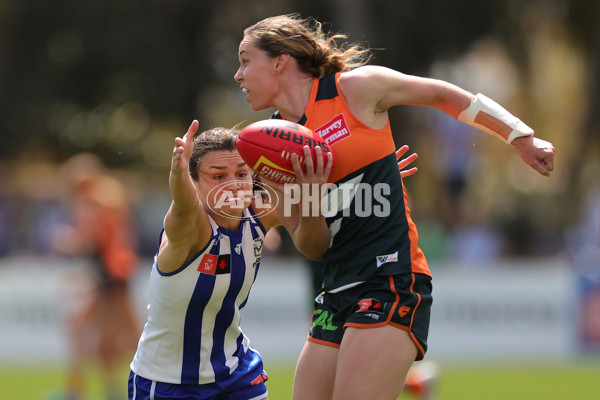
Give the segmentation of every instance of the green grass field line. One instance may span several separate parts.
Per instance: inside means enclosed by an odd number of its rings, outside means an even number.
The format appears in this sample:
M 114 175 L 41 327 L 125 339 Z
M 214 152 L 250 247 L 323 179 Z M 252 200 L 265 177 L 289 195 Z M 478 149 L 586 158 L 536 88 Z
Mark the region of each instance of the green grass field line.
M 592 360 L 565 364 L 549 365 L 452 365 L 442 364 L 438 390 L 438 400 L 600 400 L 600 360 Z M 48 394 L 52 391 L 60 388 L 65 376 L 64 368 L 57 367 L 34 367 L 30 368 L 4 366 L 0 368 L 0 400 L 49 400 Z M 269 375 L 268 386 L 270 400 L 286 400 L 291 398 L 294 364 L 272 364 L 266 363 L 265 367 Z M 89 391 L 86 400 L 103 400 L 100 381 L 97 371 L 92 368 L 88 376 Z M 127 366 L 123 365 L 123 399 L 126 399 Z M 398 399 L 407 400 L 413 399 L 408 395 L 403 395 Z

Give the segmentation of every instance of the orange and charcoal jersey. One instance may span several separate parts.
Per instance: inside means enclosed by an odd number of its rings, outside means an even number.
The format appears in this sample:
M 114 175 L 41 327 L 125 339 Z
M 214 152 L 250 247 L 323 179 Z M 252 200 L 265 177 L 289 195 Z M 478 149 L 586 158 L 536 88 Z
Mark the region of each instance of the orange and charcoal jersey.
M 400 176 L 395 155 L 395 147 L 389 123 L 382 129 L 373 129 L 360 122 L 349 109 L 339 88 L 339 73 L 314 80 L 309 102 L 299 123 L 306 126 L 326 140 L 334 156 L 334 166 L 329 181 L 333 183 L 323 200 L 325 217 L 331 233 L 330 247 L 324 256 L 323 291 L 340 290 L 366 280 L 374 276 L 416 273 L 431 275 L 425 256 L 419 247 L 417 229 L 411 218 L 407 195 Z M 272 118 L 282 118 L 276 111 Z
M 93 258 L 95 259 L 102 287 L 108 288 L 125 284 L 133 279 L 138 268 L 138 257 L 129 242 L 130 226 L 129 216 L 119 210 L 114 210 L 107 207 L 100 207 L 97 211 L 95 224 L 96 234 L 96 250 Z

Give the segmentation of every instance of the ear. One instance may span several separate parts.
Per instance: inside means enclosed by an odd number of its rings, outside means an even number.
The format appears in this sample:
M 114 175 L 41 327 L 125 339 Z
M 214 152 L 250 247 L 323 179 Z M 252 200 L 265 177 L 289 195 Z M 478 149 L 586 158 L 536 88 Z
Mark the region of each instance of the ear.
M 285 53 L 276 57 L 275 71 L 280 74 L 285 68 L 285 67 L 289 61 L 290 57 L 290 55 L 286 53 Z

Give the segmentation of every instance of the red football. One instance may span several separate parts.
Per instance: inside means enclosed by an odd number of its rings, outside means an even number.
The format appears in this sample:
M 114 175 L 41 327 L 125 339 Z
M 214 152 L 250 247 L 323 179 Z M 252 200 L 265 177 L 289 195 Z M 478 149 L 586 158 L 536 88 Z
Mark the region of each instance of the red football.
M 314 133 L 308 128 L 299 124 L 279 119 L 271 119 L 258 121 L 247 126 L 240 131 L 236 144 L 238 151 L 245 162 L 262 177 L 278 183 L 296 183 L 296 176 L 291 161 L 291 154 L 297 154 L 305 172 L 303 147 L 308 144 L 314 161 L 316 159 L 314 147 L 320 146 L 323 153 L 323 163 L 327 162 L 326 155 L 331 151 L 324 139 Z

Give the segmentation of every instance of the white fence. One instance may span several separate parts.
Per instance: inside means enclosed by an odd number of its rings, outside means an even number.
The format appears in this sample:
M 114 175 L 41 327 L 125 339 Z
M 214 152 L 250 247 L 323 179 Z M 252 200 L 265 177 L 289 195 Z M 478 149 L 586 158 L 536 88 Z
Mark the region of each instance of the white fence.
M 505 263 L 481 270 L 462 268 L 450 265 L 434 265 L 434 303 L 430 333 L 428 358 L 457 361 L 493 361 L 521 359 L 538 360 L 565 359 L 582 351 L 581 312 L 584 308 L 582 287 L 568 262 L 561 260 L 538 261 Z M 0 259 L 0 364 L 27 364 L 64 362 L 67 352 L 64 319 L 71 305 L 80 298 L 76 293 L 81 284 L 80 266 L 60 260 L 20 259 Z M 302 260 L 266 256 L 242 318 L 243 329 L 253 345 L 269 360 L 291 360 L 297 357 L 305 340 L 311 313 L 308 268 Z M 149 260 L 136 282 L 135 292 L 140 318 L 145 319 L 146 287 Z M 587 326 L 599 326 L 600 321 L 588 321 Z

